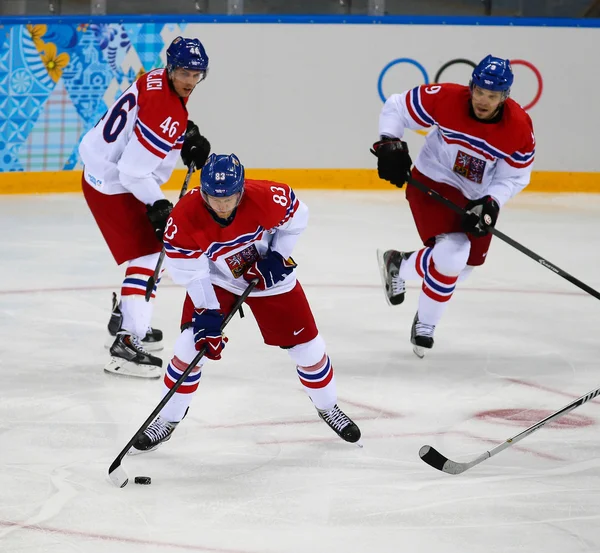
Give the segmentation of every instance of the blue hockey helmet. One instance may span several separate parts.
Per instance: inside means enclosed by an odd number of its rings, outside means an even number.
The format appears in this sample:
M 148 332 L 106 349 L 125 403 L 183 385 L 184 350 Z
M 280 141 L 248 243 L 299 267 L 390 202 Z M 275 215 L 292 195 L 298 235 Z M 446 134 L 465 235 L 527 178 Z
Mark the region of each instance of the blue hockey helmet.
M 477 86 L 483 89 L 494 91 L 499 91 L 504 93 L 504 97 L 508 97 L 514 78 L 510 62 L 509 60 L 488 55 L 474 68 L 470 84 L 471 88 Z
M 202 193 L 213 197 L 224 198 L 243 192 L 245 171 L 243 166 L 235 154 L 225 155 L 218 155 L 214 153 L 210 155 L 202 169 L 201 174 L 201 189 Z
M 174 39 L 168 48 L 166 53 L 167 63 L 167 69 L 170 71 L 178 67 L 193 71 L 201 71 L 205 73 L 208 71 L 209 59 L 203 46 L 199 39 L 184 38 L 180 36 Z

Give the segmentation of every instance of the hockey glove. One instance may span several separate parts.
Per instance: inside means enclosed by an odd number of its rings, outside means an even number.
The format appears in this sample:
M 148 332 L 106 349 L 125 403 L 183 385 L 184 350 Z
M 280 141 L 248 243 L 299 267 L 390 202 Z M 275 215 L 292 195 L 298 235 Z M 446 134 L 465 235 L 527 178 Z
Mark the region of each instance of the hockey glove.
M 398 187 L 402 188 L 407 181 L 411 170 L 412 162 L 406 142 L 399 139 L 384 136 L 381 140 L 375 143 L 370 151 L 374 155 L 378 158 L 377 164 L 378 174 L 381 179 L 386 180 Z
M 297 265 L 292 258 L 285 259 L 277 252 L 273 250 L 268 250 L 266 257 L 258 260 L 244 273 L 244 279 L 249 282 L 258 277 L 259 281 L 255 288 L 259 290 L 263 290 L 268 289 L 280 282 L 293 272 Z
M 171 212 L 173 208 L 173 204 L 167 199 L 161 199 L 150 205 L 146 205 L 147 216 L 154 230 L 157 239 L 162 242 L 164 231 Z
M 192 161 L 198 169 L 204 165 L 210 153 L 211 147 L 210 143 L 205 137 L 201 135 L 198 126 L 196 125 L 190 120 L 188 123 L 184 141 L 181 152 L 181 157 L 185 165 L 189 167 Z
M 482 237 L 488 235 L 490 227 L 494 227 L 498 217 L 500 207 L 496 201 L 491 196 L 487 195 L 476 200 L 469 201 L 465 206 L 466 212 L 462 220 L 462 226 L 464 231 L 472 234 L 477 237 Z
M 203 309 L 196 309 L 193 314 L 192 323 L 194 334 L 195 348 L 199 351 L 206 346 L 205 355 L 208 359 L 216 360 L 221 359 L 221 353 L 227 343 L 227 338 L 222 335 L 221 326 L 224 318 L 222 314 L 217 310 L 201 308 Z

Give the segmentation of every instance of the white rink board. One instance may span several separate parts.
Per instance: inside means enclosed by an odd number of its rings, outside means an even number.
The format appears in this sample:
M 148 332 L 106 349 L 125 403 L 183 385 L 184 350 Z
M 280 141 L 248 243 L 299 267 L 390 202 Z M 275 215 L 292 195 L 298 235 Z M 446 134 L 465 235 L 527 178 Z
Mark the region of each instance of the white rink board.
M 525 60 L 537 67 L 543 78 L 543 91 L 539 102 L 530 110 L 538 142 L 535 171 L 600 172 L 600 157 L 590 143 L 600 127 L 598 92 L 600 88 L 600 62 L 598 58 L 600 28 L 564 28 L 484 26 L 381 25 L 194 24 L 185 26 L 185 36 L 197 36 L 205 44 L 210 60 L 210 76 L 194 94 L 188 105 L 191 117 L 211 139 L 214 151 L 235 151 L 248 167 L 291 168 L 372 168 L 374 162 L 368 148 L 377 137 L 378 116 L 382 105 L 376 86 L 382 69 L 396 58 L 411 58 L 422 64 L 432 80 L 440 65 L 455 58 L 466 58 L 476 62 L 489 53 L 506 58 Z M 383 91 L 386 96 L 423 83 L 423 75 L 414 65 L 402 64 L 393 67 L 384 78 Z M 532 71 L 523 65 L 515 67 L 514 99 L 525 105 L 537 94 L 537 81 Z M 464 65 L 455 67 L 444 74 L 444 79 L 467 84 L 471 71 Z M 417 151 L 423 138 L 411 132 L 408 141 L 412 151 Z M 168 41 L 181 31 L 176 25 L 172 37 L 165 28 L 163 39 Z

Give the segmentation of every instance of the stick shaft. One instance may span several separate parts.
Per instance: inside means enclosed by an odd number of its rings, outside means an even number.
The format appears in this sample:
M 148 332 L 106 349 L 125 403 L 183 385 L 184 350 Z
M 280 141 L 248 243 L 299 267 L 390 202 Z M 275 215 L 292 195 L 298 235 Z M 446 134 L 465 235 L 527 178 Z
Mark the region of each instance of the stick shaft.
M 149 302 L 156 283 L 158 279 L 165 255 L 165 249 L 163 244 L 163 246 L 153 274 L 149 278 L 147 282 L 145 296 L 145 301 Z M 190 164 L 179 195 L 180 200 L 187 192 L 191 176 L 195 169 L 195 165 L 193 161 Z
M 204 355 L 207 347 L 203 347 L 197 354 L 182 374 L 140 427 L 115 459 L 109 468 L 109 475 L 119 467 L 123 459 L 131 447 L 137 439 L 151 423 L 183 383 Z M 225 328 L 237 311 L 254 288 L 258 283 L 258 279 L 253 279 L 244 292 L 238 299 L 221 325 L 221 331 Z

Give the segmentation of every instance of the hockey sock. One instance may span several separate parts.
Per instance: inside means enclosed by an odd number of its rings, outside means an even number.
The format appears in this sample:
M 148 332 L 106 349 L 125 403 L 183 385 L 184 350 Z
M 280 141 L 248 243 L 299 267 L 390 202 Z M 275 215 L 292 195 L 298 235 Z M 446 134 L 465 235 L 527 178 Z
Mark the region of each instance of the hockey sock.
M 436 269 L 433 259 L 430 259 L 424 275 L 422 289 L 419 297 L 418 314 L 419 322 L 429 325 L 436 326 L 439 322 L 455 289 L 458 276 L 453 276 L 445 275 Z
M 197 366 L 188 376 L 162 410 L 160 414 L 165 419 L 170 422 L 177 422 L 181 421 L 192 400 L 194 393 L 198 387 L 202 372 L 202 366 Z M 178 357 L 174 356 L 169 363 L 166 369 L 163 384 L 163 397 L 166 395 L 187 368 L 188 364 L 180 360 Z
M 153 275 L 156 264 L 158 260 L 159 254 L 152 254 L 129 261 L 125 276 L 121 290 L 121 309 L 123 316 L 122 328 L 132 333 L 141 338 L 145 337 L 150 326 L 153 310 L 153 302 L 145 302 L 145 297 L 146 287 L 149 277 Z M 154 291 L 151 297 L 154 298 Z M 161 281 L 158 279 L 157 284 Z
M 427 247 L 417 251 L 413 252 L 409 258 L 405 260 L 403 260 L 400 266 L 399 277 L 405 280 L 416 280 L 424 278 L 424 265 L 431 253 L 432 248 Z
M 311 366 L 305 367 L 297 365 L 297 373 L 302 386 L 309 396 L 317 409 L 324 410 L 330 409 L 337 403 L 337 394 L 334 373 L 332 364 L 328 355 L 324 354 L 321 360 L 317 363 Z

